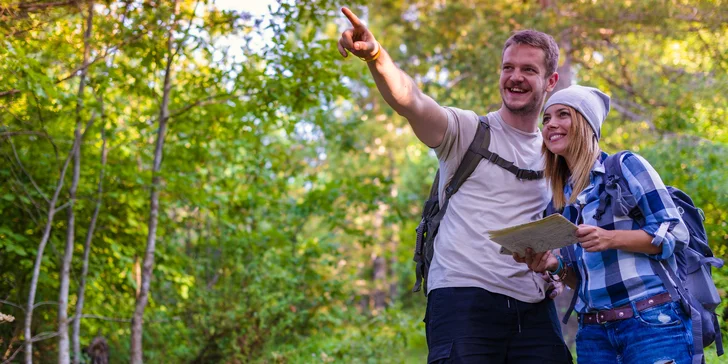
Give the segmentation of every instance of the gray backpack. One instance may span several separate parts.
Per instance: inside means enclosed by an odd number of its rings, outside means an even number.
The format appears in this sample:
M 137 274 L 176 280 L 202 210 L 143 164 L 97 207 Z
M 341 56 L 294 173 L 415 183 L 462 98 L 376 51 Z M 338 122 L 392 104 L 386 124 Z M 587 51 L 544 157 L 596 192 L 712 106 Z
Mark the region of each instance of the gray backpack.
M 703 224 L 704 216 L 703 211 L 696 207 L 688 195 L 676 188 L 668 186 L 667 189 L 689 231 L 690 239 L 687 247 L 675 253 L 677 268 L 677 273 L 660 261 L 650 260 L 652 268 L 658 275 L 675 302 L 680 302 L 685 312 L 691 316 L 693 331 L 693 364 L 701 364 L 704 360 L 704 348 L 715 342 L 718 356 L 723 354 L 721 330 L 715 310 L 721 302 L 721 298 L 712 280 L 711 267 L 719 268 L 723 266 L 723 261 L 715 257 L 707 241 L 707 235 Z M 605 191 L 600 195 L 599 204 L 595 214 L 595 219 L 600 220 L 604 214 L 609 213 L 615 216 L 627 216 L 640 224 L 644 224 L 644 217 L 636 201 L 622 172 L 621 163 L 622 157 L 629 151 L 622 151 L 606 158 L 604 162 L 605 170 Z M 570 314 L 573 310 L 577 295 L 576 291 L 562 322 L 566 323 Z M 562 250 L 573 262 L 576 258 L 573 245 Z M 552 205 L 548 206 L 546 215 L 554 212 Z
M 681 190 L 668 186 L 668 191 L 689 231 L 690 239 L 687 247 L 675 253 L 676 261 L 678 269 L 676 273 L 662 262 L 651 260 L 652 269 L 658 274 L 674 301 L 680 301 L 684 310 L 691 315 L 693 326 L 694 354 L 693 363 L 701 363 L 703 359 L 703 348 L 715 342 L 718 356 L 723 354 L 721 330 L 715 310 L 721 302 L 721 298 L 712 279 L 711 266 L 718 268 L 723 267 L 723 261 L 715 257 L 707 241 L 707 234 L 703 224 L 705 218 L 703 212 L 695 206 L 691 198 Z M 633 196 L 622 173 L 621 158 L 629 151 L 621 151 L 607 158 L 604 163 L 606 177 L 605 192 L 600 198 L 600 203 L 595 218 L 599 219 L 606 209 L 607 204 L 610 204 L 614 215 L 627 216 L 640 223 L 644 221 L 643 215 Z M 670 283 L 675 281 L 675 287 Z
M 475 136 L 447 187 L 444 191 L 446 195 L 443 206 L 439 206 L 439 197 L 438 190 L 440 174 L 438 170 L 432 184 L 429 196 L 424 205 L 421 220 L 416 230 L 417 236 L 413 261 L 416 263 L 416 282 L 413 288 L 413 292 L 419 291 L 424 283 L 424 293 L 427 297 L 427 279 L 430 265 L 434 255 L 434 241 L 439 228 L 439 224 L 446 213 L 450 198 L 457 192 L 464 182 L 470 176 L 483 158 L 514 174 L 518 179 L 535 180 L 543 178 L 543 172 L 517 168 L 513 163 L 502 158 L 497 154 L 489 151 L 490 137 L 490 126 L 487 117 L 481 116 Z

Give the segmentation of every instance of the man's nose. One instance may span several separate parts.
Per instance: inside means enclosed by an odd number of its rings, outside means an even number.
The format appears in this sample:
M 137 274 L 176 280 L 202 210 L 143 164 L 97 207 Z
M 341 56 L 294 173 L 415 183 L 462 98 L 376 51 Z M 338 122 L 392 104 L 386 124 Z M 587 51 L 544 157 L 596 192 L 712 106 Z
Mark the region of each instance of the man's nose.
M 515 70 L 511 75 L 511 79 L 516 82 L 520 82 L 524 80 L 523 74 L 519 70 Z

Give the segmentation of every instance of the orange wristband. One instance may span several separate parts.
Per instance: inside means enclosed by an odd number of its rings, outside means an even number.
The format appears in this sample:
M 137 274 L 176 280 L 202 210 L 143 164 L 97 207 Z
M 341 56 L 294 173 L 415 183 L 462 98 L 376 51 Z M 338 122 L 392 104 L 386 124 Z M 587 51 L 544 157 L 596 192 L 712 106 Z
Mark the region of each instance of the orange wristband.
M 378 50 L 377 51 L 371 59 L 366 59 L 363 57 L 359 57 L 361 60 L 367 62 L 367 63 L 375 61 L 378 59 L 381 53 L 382 48 L 380 43 L 378 42 L 377 41 L 378 46 Z

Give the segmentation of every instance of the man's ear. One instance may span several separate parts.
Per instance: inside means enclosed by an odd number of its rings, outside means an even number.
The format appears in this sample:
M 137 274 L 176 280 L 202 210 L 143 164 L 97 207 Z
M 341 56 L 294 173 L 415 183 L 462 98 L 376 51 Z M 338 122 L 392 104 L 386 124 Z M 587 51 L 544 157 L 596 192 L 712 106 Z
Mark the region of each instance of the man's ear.
M 555 72 L 547 78 L 547 85 L 546 90 L 547 92 L 551 92 L 555 87 L 559 79 L 559 73 Z

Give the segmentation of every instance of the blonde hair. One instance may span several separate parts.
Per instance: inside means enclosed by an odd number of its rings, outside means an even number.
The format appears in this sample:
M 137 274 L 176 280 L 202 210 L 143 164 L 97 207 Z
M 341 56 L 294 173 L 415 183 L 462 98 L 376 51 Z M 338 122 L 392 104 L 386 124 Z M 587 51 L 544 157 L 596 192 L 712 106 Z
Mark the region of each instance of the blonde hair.
M 565 106 L 569 111 L 572 122 L 568 133 L 570 142 L 566 151 L 575 158 L 570 169 L 564 157 L 554 154 L 547 148 L 545 142 L 542 146 L 542 151 L 545 161 L 544 175 L 553 192 L 553 205 L 555 209 L 562 210 L 567 204 L 573 204 L 578 196 L 589 184 L 591 170 L 600 152 L 597 138 L 592 129 L 584 117 L 572 107 Z M 568 203 L 564 193 L 564 189 L 570 177 L 572 181 L 573 189 Z

